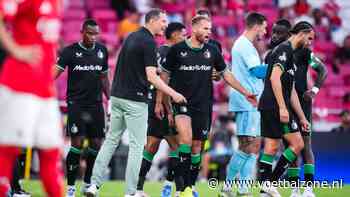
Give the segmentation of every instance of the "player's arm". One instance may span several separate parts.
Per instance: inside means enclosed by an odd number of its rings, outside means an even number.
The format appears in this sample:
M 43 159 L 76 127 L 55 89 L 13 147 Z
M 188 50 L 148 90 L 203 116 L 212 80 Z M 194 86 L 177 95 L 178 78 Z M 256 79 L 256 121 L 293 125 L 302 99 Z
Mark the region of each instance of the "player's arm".
M 64 72 L 64 68 L 63 68 L 56 64 L 54 67 L 54 78 L 56 79 Z
M 240 83 L 233 75 L 230 71 L 226 70 L 222 73 L 222 76 L 226 83 L 233 88 L 239 92 L 246 97 L 247 97 L 251 95 L 252 94 L 248 92 Z
M 274 96 L 275 96 L 277 103 L 279 107 L 280 117 L 280 121 L 284 123 L 288 123 L 289 121 L 289 114 L 283 95 L 282 88 L 281 77 L 283 73 L 283 65 L 279 63 L 277 63 L 273 65 L 272 72 L 270 78 L 272 88 Z
M 180 94 L 167 85 L 157 74 L 157 69 L 156 65 L 154 66 L 147 66 L 146 69 L 147 80 L 151 83 L 158 89 L 168 95 L 172 97 L 175 102 L 178 103 L 186 102 L 186 99 Z
M 247 100 L 255 106 L 257 105 L 257 100 L 256 95 L 254 95 L 247 91 L 233 75 L 227 68 L 226 64 L 221 54 L 217 53 L 216 55 L 215 53 L 215 61 L 214 66 L 215 64 L 215 69 L 221 74 L 226 83 L 246 97 Z
M 22 61 L 31 65 L 36 64 L 40 62 L 42 58 L 42 54 L 41 49 L 37 46 L 26 46 L 26 47 L 18 45 L 14 40 L 9 32 L 6 28 L 4 21 L 5 14 L 12 17 L 16 15 L 16 13 L 4 13 L 7 11 L 4 9 L 0 9 L 0 42 L 5 50 L 12 56 L 18 60 Z M 6 2 L 14 5 L 10 5 L 12 6 L 17 6 L 17 2 L 13 1 L 14 2 Z M 0 8 L 2 7 L 1 3 L 6 3 L 0 1 Z
M 66 66 L 70 64 L 71 56 L 70 51 L 68 47 L 65 47 L 58 55 L 58 59 L 57 57 L 56 65 L 54 67 L 54 78 L 57 79 L 64 71 L 66 67 Z
M 302 109 L 299 98 L 298 97 L 297 93 L 295 89 L 295 85 L 293 85 L 293 87 L 291 97 L 291 103 L 293 110 L 297 115 L 303 127 L 302 129 L 305 131 L 308 131 L 309 129 L 309 124 Z
M 103 92 L 107 99 L 109 100 L 110 98 L 110 85 L 109 74 L 108 69 L 107 71 L 102 73 L 101 78 Z
M 157 74 L 157 67 L 156 48 L 155 43 L 151 42 L 153 43 L 146 43 L 144 46 L 144 58 L 146 65 L 146 69 L 145 67 L 147 79 L 150 83 L 154 85 L 156 89 L 157 89 L 172 97 L 175 102 L 177 103 L 186 102 L 186 99 L 180 94 L 167 85 Z M 168 59 L 169 53 L 171 52 L 171 48 L 167 56 Z M 166 65 L 168 64 L 167 62 Z
M 317 75 L 314 86 L 312 88 L 305 92 L 304 97 L 305 98 L 309 100 L 313 99 L 319 91 L 319 90 L 322 86 L 324 82 L 327 77 L 328 73 L 327 69 L 324 63 L 317 57 L 312 53 L 311 52 L 309 64 L 314 71 L 316 71 Z

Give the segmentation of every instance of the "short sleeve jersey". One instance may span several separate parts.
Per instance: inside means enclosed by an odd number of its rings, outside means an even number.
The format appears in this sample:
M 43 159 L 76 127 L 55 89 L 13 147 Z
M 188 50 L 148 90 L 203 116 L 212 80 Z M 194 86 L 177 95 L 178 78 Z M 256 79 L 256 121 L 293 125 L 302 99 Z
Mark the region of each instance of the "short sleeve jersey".
M 156 43 L 153 36 L 150 31 L 143 27 L 137 31 L 132 33 L 128 36 L 124 42 L 118 57 L 115 74 L 114 76 L 111 95 L 117 97 L 134 101 L 141 102 L 148 102 L 148 94 L 149 82 L 147 81 L 146 70 L 145 70 L 147 66 L 157 67 L 157 56 L 156 58 L 157 48 Z
M 282 70 L 282 74 L 280 78 L 282 87 L 282 91 L 283 95 L 287 108 L 291 109 L 291 105 L 290 101 L 292 89 L 295 81 L 295 75 L 297 68 L 294 63 L 293 54 L 293 49 L 290 41 L 285 41 L 273 49 L 273 50 L 267 57 L 265 61 L 268 65 L 267 75 L 266 76 L 264 89 L 261 97 L 259 103 L 259 110 L 269 110 L 278 109 L 279 107 L 272 88 L 271 81 L 271 77 L 272 71 L 275 66 L 279 66 Z
M 306 48 L 302 48 L 300 49 L 296 49 L 294 53 L 294 60 L 297 67 L 297 71 L 295 77 L 295 87 L 298 94 L 298 95 L 302 96 L 307 90 L 307 74 L 309 66 L 309 64 L 311 60 L 312 52 L 310 49 Z
M 192 48 L 188 39 L 171 47 L 167 55 L 165 64 L 161 65 L 163 70 L 170 73 L 170 86 L 183 95 L 184 95 L 187 100 L 188 104 L 193 110 L 206 112 L 210 109 L 212 100 L 212 69 L 214 68 L 219 72 L 224 72 L 226 65 L 220 52 L 213 46 L 206 43 L 200 48 Z
M 154 86 L 152 85 L 150 85 L 148 96 L 149 100 L 149 108 L 148 106 L 149 112 L 149 116 L 155 116 L 154 113 L 155 104 L 156 100 L 156 90 Z M 158 48 L 157 57 L 157 62 L 159 67 L 164 64 L 166 60 L 166 56 L 169 51 L 170 47 L 171 46 L 165 45 L 163 45 Z
M 108 73 L 108 53 L 107 49 L 103 44 L 97 43 L 90 49 L 85 48 L 80 42 L 68 46 L 63 49 L 59 56 L 57 63 L 57 69 L 64 70 L 67 66 L 68 70 L 68 78 L 67 99 L 67 103 L 94 104 L 102 102 L 102 86 L 101 75 Z

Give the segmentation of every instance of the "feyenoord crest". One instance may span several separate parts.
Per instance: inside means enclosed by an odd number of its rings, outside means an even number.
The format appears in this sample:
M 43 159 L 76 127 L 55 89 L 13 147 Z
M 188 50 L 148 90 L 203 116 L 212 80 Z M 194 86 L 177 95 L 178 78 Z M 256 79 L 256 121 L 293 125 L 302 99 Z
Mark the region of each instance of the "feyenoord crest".
M 209 59 L 211 56 L 211 54 L 208 49 L 203 53 L 203 54 L 205 58 Z
M 285 62 L 287 59 L 286 54 L 284 51 L 282 55 L 278 57 L 280 61 L 281 61 Z
M 78 129 L 76 125 L 77 124 L 73 124 L 71 128 L 71 132 L 73 133 L 77 133 L 78 131 Z
M 102 51 L 100 49 L 97 54 L 98 58 L 103 59 L 104 55 Z

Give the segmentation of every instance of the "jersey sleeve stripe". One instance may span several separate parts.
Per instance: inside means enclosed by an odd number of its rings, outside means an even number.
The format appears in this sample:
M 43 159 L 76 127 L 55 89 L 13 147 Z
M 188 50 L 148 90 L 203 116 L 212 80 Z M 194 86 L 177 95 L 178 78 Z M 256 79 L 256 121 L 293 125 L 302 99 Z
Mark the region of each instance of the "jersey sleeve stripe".
M 172 72 L 168 70 L 163 67 L 164 66 L 159 65 L 162 71 L 164 71 L 168 73 L 170 73 Z
M 109 71 L 109 69 L 105 70 L 100 73 L 108 73 Z
M 282 64 L 278 63 L 277 63 L 273 65 L 273 67 L 276 66 L 280 67 L 283 73 L 285 71 L 284 66 Z
M 64 71 L 65 69 L 65 68 L 59 65 L 56 65 L 57 68 Z

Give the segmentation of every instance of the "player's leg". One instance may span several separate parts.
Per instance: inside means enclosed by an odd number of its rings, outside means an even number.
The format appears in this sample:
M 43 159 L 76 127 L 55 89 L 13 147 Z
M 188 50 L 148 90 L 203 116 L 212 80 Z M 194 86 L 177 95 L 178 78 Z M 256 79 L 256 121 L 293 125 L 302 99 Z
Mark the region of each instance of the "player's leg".
M 292 133 L 284 134 L 284 139 L 288 142 L 289 146 L 285 149 L 282 155 L 277 163 L 272 175 L 272 179 L 273 181 L 277 181 L 282 175 L 288 167 L 290 165 L 294 162 L 296 161 L 297 157 L 303 148 L 304 147 L 304 143 L 300 133 L 301 132 L 290 130 L 294 128 L 289 127 L 289 129 L 287 125 L 284 125 L 284 132 L 290 132 Z M 297 125 L 296 128 L 294 129 L 297 129 Z
M 158 150 L 160 142 L 163 139 L 152 136 L 147 136 L 147 142 L 145 146 L 144 147 L 143 154 L 140 171 L 137 185 L 137 189 L 140 193 L 141 192 L 143 191 L 144 183 L 146 179 L 146 176 L 150 169 L 152 165 L 152 163 L 154 156 Z M 150 133 L 151 131 L 147 132 Z
M 236 176 L 241 169 L 245 162 L 248 158 L 249 154 L 242 151 L 242 148 L 245 148 L 247 142 L 249 142 L 246 136 L 243 135 L 247 124 L 246 119 L 247 117 L 245 113 L 241 112 L 236 112 L 236 116 L 237 132 L 239 143 L 239 149 L 233 153 L 227 168 L 227 173 L 226 180 L 230 181 L 234 180 Z M 229 188 L 224 188 L 224 190 L 227 190 L 231 188 Z
M 183 180 L 184 184 L 184 187 L 179 190 L 184 191 L 192 195 L 190 170 L 191 164 L 191 156 L 192 136 L 192 132 L 191 117 L 188 115 L 176 113 L 176 112 L 182 110 L 184 113 L 188 111 L 180 108 L 185 106 L 181 106 L 178 110 L 175 108 L 176 111 L 175 120 L 176 127 L 179 137 L 179 146 L 178 150 L 179 158 L 179 162 L 177 170 L 179 172 L 180 176 Z
M 39 151 L 40 165 L 40 176 L 44 186 L 47 196 L 54 197 L 62 197 L 64 192 L 63 172 L 62 172 L 60 163 L 62 158 L 61 155 L 59 148 L 52 148 L 48 149 L 40 149 Z
M 269 185 L 272 180 L 272 168 L 274 158 L 278 151 L 279 150 L 280 140 L 275 138 L 265 137 L 264 138 L 264 148 L 263 153 L 259 161 L 259 180 L 262 185 L 262 187 L 260 193 L 261 196 L 266 196 L 280 197 L 280 195 L 275 187 Z
M 14 163 L 17 157 L 20 153 L 20 148 L 13 146 L 0 145 L 0 161 L 1 165 L 0 176 L 0 197 L 6 197 L 8 192 L 10 188 L 10 183 L 12 179 L 12 175 Z
M 39 113 L 40 103 L 37 97 L 12 91 L 4 86 L 0 86 L 0 123 L 1 127 L 0 148 L 0 162 L 1 166 L 0 175 L 0 197 L 6 196 L 7 193 L 10 188 L 10 183 L 12 179 L 14 162 L 20 153 L 20 148 L 18 147 L 32 146 L 34 137 L 33 133 L 35 124 L 35 116 Z
M 67 196 L 71 197 L 75 196 L 76 187 L 75 186 L 75 182 L 79 172 L 80 164 L 80 160 L 82 152 L 82 145 L 84 137 L 86 130 L 86 125 L 82 118 L 83 114 L 87 112 L 80 106 L 76 104 L 68 104 L 68 111 L 67 130 L 67 134 L 70 138 L 71 142 L 71 146 L 67 155 L 66 160 L 67 185 Z
M 85 194 L 88 187 L 90 186 L 93 167 L 100 148 L 102 144 L 103 140 L 105 136 L 105 115 L 102 103 L 88 110 L 89 114 L 92 118 L 92 121 L 87 123 L 86 130 L 86 137 L 88 138 L 89 142 L 85 157 L 86 163 L 86 168 L 84 178 L 84 182 L 81 188 L 81 194 Z
M 66 159 L 66 163 L 67 183 L 67 196 L 71 196 L 73 197 L 75 194 L 76 188 L 75 184 L 77 176 L 78 176 L 80 165 L 80 160 L 82 152 L 82 147 L 83 137 L 81 136 L 72 136 L 70 137 L 71 141 L 71 146 L 67 155 Z
M 87 190 L 91 183 L 91 178 L 94 164 L 100 148 L 102 145 L 103 141 L 103 137 L 89 137 L 88 140 L 89 143 L 87 148 L 85 152 L 86 169 L 85 172 L 82 186 L 81 187 L 81 193 L 85 195 Z
M 280 145 L 280 139 L 282 138 L 283 134 L 281 130 L 280 125 L 279 115 L 272 110 L 260 111 L 261 117 L 261 132 L 264 142 L 264 149 L 263 153 L 260 158 L 259 163 L 259 180 L 262 185 L 260 193 L 261 196 L 267 196 L 269 195 L 275 197 L 281 197 L 276 187 L 271 186 L 270 184 L 272 180 L 272 165 L 276 154 L 279 149 Z
M 176 191 L 179 195 L 180 191 L 180 187 L 181 189 L 183 186 L 183 181 L 177 169 L 179 162 L 178 149 L 179 145 L 178 144 L 177 135 L 174 128 L 169 128 L 170 130 L 166 137 L 165 135 L 164 137 L 169 145 L 168 162 L 168 170 L 166 178 L 162 191 L 162 197 L 171 196 L 172 190 L 172 183 L 174 180 L 176 187 Z
M 300 174 L 300 170 L 298 158 L 295 162 L 291 163 L 287 171 L 288 180 L 292 191 L 291 192 L 291 196 L 289 197 L 298 197 L 301 195 L 300 192 L 300 188 L 298 184 L 300 179 L 299 174 Z M 285 148 L 287 148 L 289 146 L 288 142 L 284 139 L 283 138 L 283 143 Z
M 90 183 L 90 187 L 87 189 L 86 194 L 89 197 L 93 197 L 97 195 L 98 189 L 101 185 L 103 181 L 103 177 L 104 171 L 107 168 L 116 148 L 117 148 L 121 139 L 123 133 L 126 127 L 125 124 L 123 100 L 115 97 L 111 97 L 112 106 L 111 107 L 111 128 L 109 132 L 107 132 L 106 137 L 101 147 L 95 160 Z
M 303 135 L 304 143 L 305 144 L 304 148 L 301 153 L 304 163 L 304 178 L 307 185 L 306 184 L 306 188 L 303 194 L 303 197 L 314 197 L 315 195 L 313 192 L 313 186 L 314 180 L 315 168 L 314 163 L 315 165 L 314 155 L 312 149 L 311 137 L 311 133 L 307 134 L 309 135 Z
M 195 184 L 199 174 L 201 165 L 202 157 L 202 151 L 204 146 L 205 140 L 207 140 L 210 128 L 211 113 L 199 112 L 197 112 L 192 114 L 192 135 L 193 135 L 192 139 L 191 170 L 191 183 L 193 191 L 193 196 L 195 197 L 199 196 L 199 194 L 195 189 Z
M 241 168 L 239 172 L 241 177 L 239 178 L 240 182 L 238 189 L 238 193 L 244 195 L 251 195 L 249 190 L 250 184 L 253 182 L 257 160 L 257 156 L 259 152 L 261 144 L 260 133 L 260 113 L 256 111 L 250 112 L 244 112 L 247 116 L 245 124 L 246 126 L 244 130 L 244 135 L 241 136 L 241 141 L 239 146 L 239 150 L 249 155 Z
M 314 167 L 315 161 L 314 156 L 312 148 L 312 130 L 308 131 L 310 132 L 301 131 L 302 134 L 304 142 L 304 148 L 301 153 L 303 159 L 304 165 L 304 178 L 307 184 L 305 191 L 304 190 L 303 196 L 308 197 L 314 197 L 313 188 L 315 169 L 315 165 Z M 312 103 L 310 102 L 305 101 L 301 103 L 301 104 L 306 117 L 309 122 L 312 123 Z

